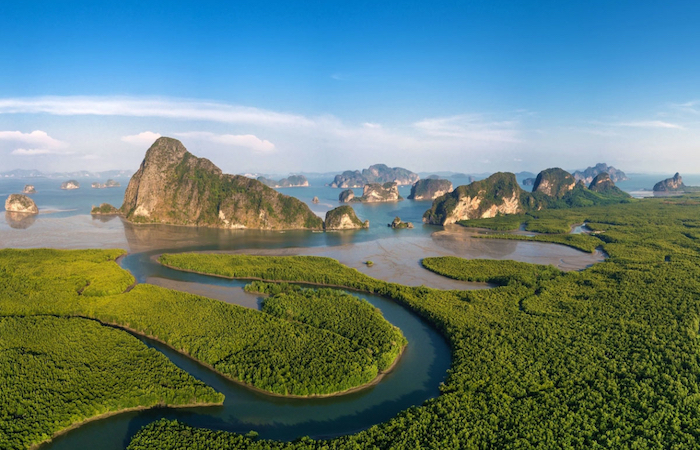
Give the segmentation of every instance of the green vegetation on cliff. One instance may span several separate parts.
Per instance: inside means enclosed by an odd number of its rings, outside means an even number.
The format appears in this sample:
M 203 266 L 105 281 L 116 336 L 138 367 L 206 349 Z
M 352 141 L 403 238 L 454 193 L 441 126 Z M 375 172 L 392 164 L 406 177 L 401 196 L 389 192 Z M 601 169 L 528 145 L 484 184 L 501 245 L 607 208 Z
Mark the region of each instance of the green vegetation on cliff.
M 558 273 L 553 269 L 507 263 L 495 264 L 479 260 L 457 264 L 443 264 L 442 272 L 461 279 L 471 273 L 487 279 L 507 277 L 507 284 L 493 289 L 472 291 L 442 291 L 421 287 L 407 287 L 375 280 L 333 261 L 314 258 L 290 259 L 230 259 L 196 260 L 197 266 L 219 272 L 337 284 L 382 293 L 417 311 L 446 336 L 452 347 L 453 364 L 438 397 L 357 434 L 330 440 L 301 439 L 293 442 L 255 441 L 236 434 L 196 428 L 172 421 L 160 421 L 143 428 L 132 440 L 129 450 L 196 448 L 201 450 L 232 449 L 489 448 L 510 449 L 534 448 L 601 449 L 697 448 L 700 442 L 700 339 L 700 202 L 696 199 L 658 199 L 572 210 L 561 210 L 562 217 L 584 215 L 610 258 L 581 272 Z M 182 263 L 198 255 L 182 255 Z
M 225 174 L 209 160 L 194 156 L 177 140 L 163 137 L 158 139 L 149 149 L 139 169 L 131 179 L 126 190 L 122 210 L 128 220 L 139 223 L 160 223 L 231 228 L 292 229 L 297 228 L 322 229 L 323 221 L 311 211 L 305 203 L 295 198 L 281 194 L 259 181 L 242 176 Z
M 369 228 L 369 221 L 362 222 L 357 216 L 353 208 L 347 204 L 328 211 L 324 222 L 324 226 L 326 230 L 358 229 L 363 228 Z
M 121 213 L 121 211 L 110 204 L 106 203 L 103 203 L 98 206 L 93 206 L 91 210 L 91 215 L 116 215 Z
M 429 210 L 424 213 L 424 221 L 433 224 L 444 224 L 455 211 L 463 198 L 480 198 L 480 203 L 474 207 L 474 216 L 478 217 L 493 206 L 502 206 L 507 199 L 515 199 L 519 207 L 527 193 L 520 188 L 513 173 L 498 172 L 483 180 L 476 181 L 456 188 L 451 192 L 436 199 Z
M 459 186 L 451 193 L 435 199 L 430 210 L 426 211 L 423 217 L 427 223 L 443 225 L 458 222 L 464 225 L 468 222 L 496 216 L 539 212 L 546 209 L 578 208 L 591 206 L 624 203 L 632 200 L 628 194 L 614 187 L 597 192 L 575 182 L 572 176 L 561 169 L 556 168 L 541 171 L 532 193 L 524 191 L 519 186 L 513 173 L 496 173 L 483 180 L 477 181 L 465 186 Z M 508 219 L 497 222 L 501 226 L 507 226 Z

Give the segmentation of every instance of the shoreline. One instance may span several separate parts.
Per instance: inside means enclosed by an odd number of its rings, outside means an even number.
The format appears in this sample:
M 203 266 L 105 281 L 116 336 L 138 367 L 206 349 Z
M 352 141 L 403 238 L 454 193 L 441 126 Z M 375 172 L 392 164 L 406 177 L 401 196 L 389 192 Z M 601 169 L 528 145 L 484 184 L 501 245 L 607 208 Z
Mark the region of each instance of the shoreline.
M 223 402 L 219 403 L 204 402 L 202 403 L 195 403 L 179 405 L 169 405 L 161 403 L 149 406 L 140 406 L 127 408 L 116 411 L 110 411 L 94 416 L 89 417 L 79 422 L 72 423 L 71 425 L 55 432 L 47 439 L 31 445 L 27 450 L 36 450 L 47 444 L 51 443 L 56 438 L 82 426 L 88 423 L 124 413 L 162 408 L 164 409 L 175 408 L 185 408 L 202 407 L 219 406 L 223 405 Z
M 304 399 L 315 398 L 323 398 L 340 396 L 356 392 L 377 384 L 381 379 L 393 369 L 402 355 L 407 344 L 403 346 L 392 364 L 385 371 L 379 371 L 376 377 L 364 384 L 341 391 L 325 394 L 311 394 L 307 395 L 287 394 L 282 394 L 271 392 L 239 380 L 235 379 L 229 375 L 220 371 L 211 365 L 194 357 L 188 353 L 181 349 L 176 348 L 156 336 L 149 335 L 125 325 L 111 322 L 105 322 L 99 319 L 93 317 L 79 316 L 74 316 L 97 321 L 103 325 L 123 330 L 133 335 L 140 336 L 155 341 L 184 356 L 232 382 L 256 392 L 275 397 Z

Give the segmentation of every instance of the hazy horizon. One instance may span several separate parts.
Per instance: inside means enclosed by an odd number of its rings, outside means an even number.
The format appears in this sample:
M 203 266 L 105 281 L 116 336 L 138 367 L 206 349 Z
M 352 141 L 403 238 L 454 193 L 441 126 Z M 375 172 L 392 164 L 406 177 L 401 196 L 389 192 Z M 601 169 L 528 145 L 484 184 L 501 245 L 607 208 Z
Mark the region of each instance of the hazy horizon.
M 136 169 L 150 144 L 160 135 L 178 138 L 193 154 L 210 159 L 225 172 L 277 174 L 357 170 L 379 162 L 419 172 L 444 171 L 475 173 L 534 171 L 550 167 L 581 169 L 603 162 L 629 173 L 668 174 L 700 173 L 699 145 L 700 139 L 700 64 L 693 56 L 700 43 L 695 19 L 700 16 L 700 4 L 680 2 L 672 4 L 607 2 L 526 4 L 515 2 L 380 3 L 239 3 L 214 7 L 183 1 L 154 6 L 127 2 L 97 7 L 27 1 L 3 5 L 0 34 L 10 45 L 0 48 L 0 58 L 9 63 L 0 75 L 0 173 L 18 168 L 54 172 L 86 170 Z

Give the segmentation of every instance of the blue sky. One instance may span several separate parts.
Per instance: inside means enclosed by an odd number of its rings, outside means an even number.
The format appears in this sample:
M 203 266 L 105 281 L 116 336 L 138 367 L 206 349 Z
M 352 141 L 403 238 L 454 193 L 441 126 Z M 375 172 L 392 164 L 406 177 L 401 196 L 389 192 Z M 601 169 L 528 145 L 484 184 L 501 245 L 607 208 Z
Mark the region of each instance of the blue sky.
M 700 172 L 700 30 L 700 2 L 589 1 L 477 2 L 272 2 L 40 2 L 0 1 L 0 40 L 0 101 L 0 171 L 20 167 L 46 170 L 136 168 L 153 138 L 163 134 L 180 138 L 193 153 L 207 157 L 229 172 L 331 171 L 360 168 L 379 161 L 417 171 L 455 170 L 467 172 L 537 170 L 552 166 L 580 168 L 603 161 L 627 171 L 666 172 Z

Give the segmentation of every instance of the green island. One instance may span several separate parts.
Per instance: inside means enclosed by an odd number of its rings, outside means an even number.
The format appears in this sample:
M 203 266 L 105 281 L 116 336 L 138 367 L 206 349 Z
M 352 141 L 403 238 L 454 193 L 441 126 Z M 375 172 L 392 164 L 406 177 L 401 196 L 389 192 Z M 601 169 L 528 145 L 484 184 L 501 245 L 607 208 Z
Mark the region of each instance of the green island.
M 429 258 L 423 264 L 451 278 L 487 280 L 501 285 L 492 289 L 472 291 L 443 291 L 421 287 L 408 287 L 376 280 L 329 259 L 314 257 L 264 257 L 188 254 L 162 256 L 169 265 L 224 276 L 328 284 L 378 293 L 396 300 L 422 315 L 447 337 L 452 347 L 453 363 L 439 397 L 402 412 L 393 419 L 353 435 L 327 440 L 302 438 L 290 443 L 255 439 L 242 435 L 192 427 L 177 421 L 161 420 L 144 427 L 131 441 L 129 450 L 196 448 L 200 449 L 501 448 L 588 448 L 671 449 L 694 448 L 700 445 L 700 288 L 700 201 L 686 197 L 677 199 L 652 199 L 608 206 L 561 211 L 562 217 L 579 224 L 583 215 L 609 258 L 580 272 L 562 273 L 553 268 L 511 262 L 461 261 L 456 258 Z

